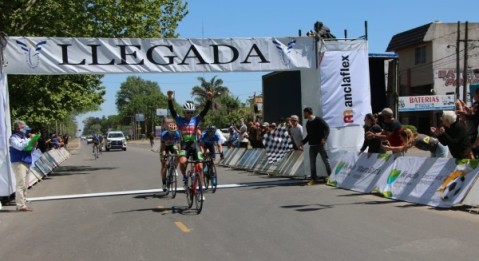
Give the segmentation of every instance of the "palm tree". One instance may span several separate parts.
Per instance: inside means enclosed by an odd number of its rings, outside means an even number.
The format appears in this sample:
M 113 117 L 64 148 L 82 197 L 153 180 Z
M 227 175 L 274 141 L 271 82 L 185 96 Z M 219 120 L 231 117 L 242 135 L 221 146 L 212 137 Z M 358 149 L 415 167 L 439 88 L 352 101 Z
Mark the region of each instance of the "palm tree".
M 221 108 L 220 99 L 215 99 L 229 94 L 229 90 L 227 86 L 223 86 L 223 79 L 217 79 L 217 76 L 214 76 L 210 81 L 206 81 L 203 77 L 196 78 L 201 82 L 200 86 L 197 85 L 193 87 L 191 95 L 196 97 L 194 99 L 199 105 L 204 105 L 206 100 L 206 93 L 210 91 L 213 93 L 213 98 L 212 105 L 214 110 Z

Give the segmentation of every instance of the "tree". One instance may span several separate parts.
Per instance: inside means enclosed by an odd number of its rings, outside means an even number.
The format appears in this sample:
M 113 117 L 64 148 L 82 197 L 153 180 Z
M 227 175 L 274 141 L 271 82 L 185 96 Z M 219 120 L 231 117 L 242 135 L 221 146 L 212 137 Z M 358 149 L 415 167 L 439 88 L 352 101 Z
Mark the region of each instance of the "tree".
M 159 85 L 155 82 L 145 80 L 138 77 L 127 77 L 126 81 L 121 84 L 120 89 L 117 94 L 115 103 L 121 119 L 131 119 L 132 116 L 138 113 L 143 113 L 146 117 L 146 123 L 147 129 L 159 122 L 156 116 L 156 109 L 161 108 L 167 108 L 167 97 L 162 93 Z M 153 131 L 152 129 L 142 131 L 145 133 Z M 127 124 L 129 122 L 123 122 Z
M 24 76 L 13 75 L 9 77 L 9 86 L 11 110 L 12 119 L 19 118 L 23 119 L 33 126 L 40 125 L 47 125 L 53 121 L 68 119 L 70 115 L 98 109 L 100 104 L 104 101 L 105 88 L 100 85 L 100 80 L 95 77 L 89 76 L 73 75 L 55 76 L 46 76 L 36 75 L 26 77 Z
M 200 82 L 199 87 L 198 85 L 194 86 L 191 93 L 195 100 L 199 105 L 204 105 L 206 101 L 206 92 L 213 92 L 213 99 L 212 108 L 216 110 L 217 109 L 221 108 L 221 104 L 217 98 L 228 95 L 229 91 L 228 87 L 223 86 L 223 79 L 217 79 L 215 75 L 210 81 L 206 81 L 202 76 L 197 78 Z
M 253 119 L 253 112 L 251 108 L 246 107 L 242 107 L 239 99 L 228 94 L 218 98 L 218 102 L 222 104 L 222 107 L 216 110 L 213 110 L 208 113 L 207 117 L 202 121 L 201 128 L 205 128 L 209 125 L 214 125 L 219 128 L 224 128 L 229 126 L 232 124 L 238 124 L 239 120 L 243 118 L 248 121 Z
M 10 35 L 32 36 L 79 37 L 146 37 L 153 38 L 164 37 L 173 38 L 178 36 L 175 32 L 179 23 L 187 13 L 187 4 L 179 0 L 138 0 L 134 1 L 120 0 L 81 0 L 69 1 L 47 0 L 7 0 L 0 5 L 0 30 Z M 47 124 L 68 114 L 76 114 L 98 109 L 103 101 L 104 89 L 101 85 L 101 75 L 72 75 L 67 76 L 9 76 L 9 81 L 12 112 L 12 119 L 21 118 L 38 125 Z

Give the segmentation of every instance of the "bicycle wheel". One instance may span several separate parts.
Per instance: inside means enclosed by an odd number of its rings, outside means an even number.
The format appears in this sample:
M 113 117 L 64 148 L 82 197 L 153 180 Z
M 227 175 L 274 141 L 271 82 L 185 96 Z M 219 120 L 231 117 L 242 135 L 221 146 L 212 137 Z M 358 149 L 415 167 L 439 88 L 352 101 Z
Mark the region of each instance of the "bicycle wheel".
M 169 186 L 169 190 L 171 190 L 172 196 L 171 194 L 172 198 L 174 198 L 176 197 L 177 189 L 177 176 L 176 169 L 173 165 L 170 169 L 169 179 L 170 183 Z
M 192 186 L 194 189 L 194 197 L 195 205 L 197 212 L 197 214 L 200 214 L 202 210 L 203 204 L 203 189 L 199 181 L 200 180 L 200 176 L 199 173 L 195 173 L 195 177 L 193 186 Z
M 212 166 L 210 166 L 209 174 L 211 178 L 212 193 L 215 193 L 217 188 L 218 181 L 217 178 L 217 174 L 215 170 L 216 170 L 212 163 Z
M 188 209 L 190 209 L 192 207 L 193 203 L 194 191 L 192 185 L 193 184 L 189 185 L 186 189 L 185 193 L 187 198 Z M 188 177 L 190 175 L 189 171 L 188 173 Z M 194 183 L 193 181 L 192 183 Z
M 167 170 L 166 179 L 166 184 L 167 188 L 165 196 L 166 194 L 167 196 L 170 192 L 171 180 L 170 170 L 170 166 L 168 162 L 165 166 L 166 170 Z
M 207 167 L 205 172 L 203 169 L 204 175 L 203 174 L 204 178 L 203 184 L 206 191 L 207 189 L 208 191 L 209 186 L 209 183 L 211 179 L 211 176 L 208 175 L 209 171 L 209 168 Z

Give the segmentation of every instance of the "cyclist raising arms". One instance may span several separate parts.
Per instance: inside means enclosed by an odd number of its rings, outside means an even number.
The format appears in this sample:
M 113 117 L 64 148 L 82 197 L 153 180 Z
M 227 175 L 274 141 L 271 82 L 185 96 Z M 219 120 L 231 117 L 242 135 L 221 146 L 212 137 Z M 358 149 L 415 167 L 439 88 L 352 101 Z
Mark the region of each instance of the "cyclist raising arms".
M 161 171 L 162 181 L 162 186 L 163 192 L 167 192 L 166 175 L 166 168 L 167 154 L 169 153 L 173 154 L 177 154 L 177 147 L 176 145 L 180 143 L 180 135 L 178 131 L 177 132 L 177 127 L 175 123 L 169 123 L 166 130 L 162 132 L 161 137 L 161 150 L 160 155 L 162 162 L 161 161 L 162 167 Z
M 179 116 L 173 106 L 173 91 L 169 90 L 167 93 L 168 99 L 168 107 L 172 115 L 175 120 L 182 137 L 181 150 L 179 153 L 180 170 L 183 175 L 183 181 L 187 184 L 188 177 L 186 176 L 187 162 L 189 156 L 192 156 L 194 161 L 201 161 L 202 159 L 201 151 L 197 142 L 197 133 L 198 125 L 207 113 L 211 105 L 211 100 L 213 96 L 213 92 L 207 92 L 206 95 L 207 101 L 204 108 L 199 115 L 194 116 L 196 109 L 196 107 L 193 102 L 189 101 L 186 102 L 183 107 L 184 111 L 184 117 Z M 200 170 L 200 186 L 202 186 L 203 174 L 202 168 L 202 163 L 199 163 Z

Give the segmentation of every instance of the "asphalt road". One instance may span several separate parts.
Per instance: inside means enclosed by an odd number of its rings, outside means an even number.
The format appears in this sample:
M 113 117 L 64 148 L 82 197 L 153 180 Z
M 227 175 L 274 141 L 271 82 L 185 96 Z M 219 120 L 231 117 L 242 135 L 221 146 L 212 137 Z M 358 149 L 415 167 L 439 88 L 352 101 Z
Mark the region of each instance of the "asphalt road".
M 34 211 L 30 213 L 19 213 L 14 211 L 14 206 L 5 206 L 0 213 L 0 260 L 260 260 L 470 260 L 478 260 L 479 216 L 460 209 L 442 210 L 400 202 L 396 202 L 373 195 L 364 195 L 350 191 L 328 187 L 324 185 L 304 186 L 304 181 L 268 177 L 247 172 L 220 168 L 219 184 L 238 184 L 242 187 L 218 189 L 215 194 L 207 193 L 203 211 L 200 215 L 186 209 L 186 197 L 181 193 L 174 199 L 162 197 L 162 193 L 149 192 L 140 194 L 48 200 L 38 200 L 42 197 L 78 194 L 82 195 L 103 192 L 123 192 L 158 189 L 160 185 L 158 155 L 151 152 L 146 144 L 130 144 L 127 151 L 113 151 L 103 153 L 98 161 L 93 160 L 90 147 L 82 143 L 80 149 L 48 178 L 34 186 L 29 195 Z

